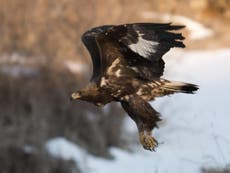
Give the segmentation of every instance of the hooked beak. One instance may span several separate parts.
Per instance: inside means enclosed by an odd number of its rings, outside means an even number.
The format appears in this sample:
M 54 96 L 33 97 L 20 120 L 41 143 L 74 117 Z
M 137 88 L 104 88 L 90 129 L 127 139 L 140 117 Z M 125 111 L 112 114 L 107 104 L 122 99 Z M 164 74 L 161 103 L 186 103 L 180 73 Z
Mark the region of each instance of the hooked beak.
M 80 93 L 72 93 L 70 99 L 71 100 L 75 100 L 80 98 L 82 97 L 78 94 Z

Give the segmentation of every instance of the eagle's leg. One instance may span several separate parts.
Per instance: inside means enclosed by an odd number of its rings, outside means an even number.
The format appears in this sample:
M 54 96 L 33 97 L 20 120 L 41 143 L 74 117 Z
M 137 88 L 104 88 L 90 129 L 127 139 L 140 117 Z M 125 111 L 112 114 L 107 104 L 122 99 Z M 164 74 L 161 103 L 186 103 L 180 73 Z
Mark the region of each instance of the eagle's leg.
M 151 105 L 140 97 L 135 95 L 132 95 L 126 100 L 121 101 L 121 104 L 124 109 L 128 114 L 135 122 L 137 125 L 139 133 L 139 138 L 140 142 L 143 146 L 146 149 L 152 151 L 157 147 L 158 143 L 155 138 L 152 137 L 151 132 L 154 127 L 157 127 L 157 122 L 160 121 L 159 115 L 161 115 L 151 107 Z

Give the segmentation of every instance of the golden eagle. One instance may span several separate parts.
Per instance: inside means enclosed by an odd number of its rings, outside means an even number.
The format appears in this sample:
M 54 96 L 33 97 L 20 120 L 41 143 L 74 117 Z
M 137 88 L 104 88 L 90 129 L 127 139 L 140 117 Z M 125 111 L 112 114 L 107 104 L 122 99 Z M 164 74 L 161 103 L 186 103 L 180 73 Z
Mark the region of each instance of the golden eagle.
M 153 152 L 158 143 L 151 135 L 152 129 L 157 126 L 157 122 L 160 121 L 160 113 L 153 109 L 148 102 L 154 100 L 154 98 L 172 94 L 175 93 L 193 93 L 198 89 L 197 85 L 187 83 L 170 81 L 162 78 L 161 77 L 164 71 L 164 63 L 162 56 L 173 47 L 179 47 L 184 48 L 185 46 L 182 42 L 184 38 L 181 33 L 171 32 L 184 28 L 184 26 L 178 25 L 173 25 L 169 23 L 162 24 L 158 23 L 132 23 L 134 24 L 112 25 L 106 25 L 93 28 L 83 34 L 82 39 L 91 56 L 93 64 L 93 74 L 90 83 L 84 88 L 79 91 L 75 92 L 71 95 L 71 99 L 78 99 L 90 102 L 98 106 L 102 106 L 113 101 L 120 102 L 122 107 L 135 122 L 139 132 L 139 139 L 144 148 Z

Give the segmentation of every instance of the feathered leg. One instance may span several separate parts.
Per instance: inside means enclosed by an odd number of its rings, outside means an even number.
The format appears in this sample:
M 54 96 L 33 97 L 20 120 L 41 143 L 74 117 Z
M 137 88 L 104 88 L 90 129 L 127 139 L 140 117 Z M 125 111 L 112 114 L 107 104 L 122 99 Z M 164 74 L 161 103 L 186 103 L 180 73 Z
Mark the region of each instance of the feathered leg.
M 121 101 L 121 104 L 124 109 L 128 114 L 135 122 L 137 126 L 139 133 L 139 139 L 144 148 L 153 152 L 158 143 L 155 138 L 151 137 L 151 132 L 154 127 L 157 127 L 157 122 L 161 120 L 159 116 L 161 115 L 151 107 L 151 105 L 140 97 L 136 95 L 129 95 L 125 100 Z

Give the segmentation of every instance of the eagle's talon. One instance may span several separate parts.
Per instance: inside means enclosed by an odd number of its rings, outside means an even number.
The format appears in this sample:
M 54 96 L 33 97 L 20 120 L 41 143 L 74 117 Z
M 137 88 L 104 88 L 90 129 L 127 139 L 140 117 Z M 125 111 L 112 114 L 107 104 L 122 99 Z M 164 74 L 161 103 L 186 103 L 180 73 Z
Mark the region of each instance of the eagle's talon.
M 144 149 L 152 151 L 155 151 L 155 149 L 158 145 L 158 143 L 152 136 L 148 135 L 144 135 L 143 137 L 142 135 L 142 139 L 141 142 L 143 146 Z

